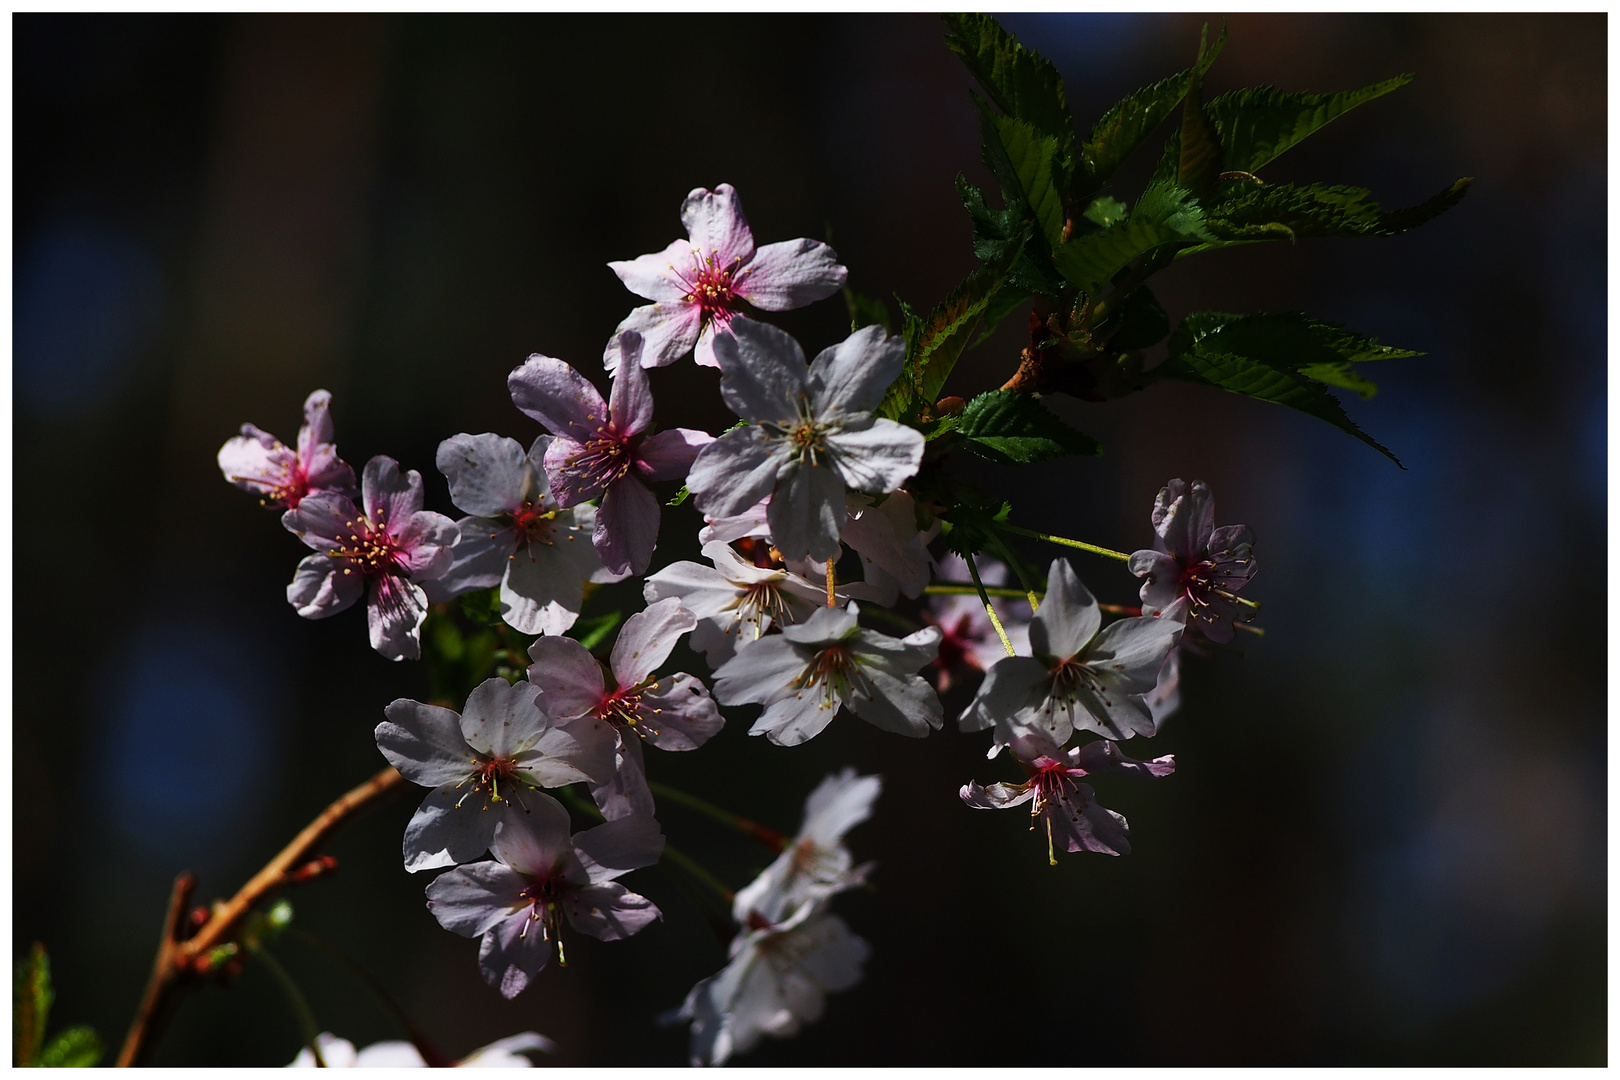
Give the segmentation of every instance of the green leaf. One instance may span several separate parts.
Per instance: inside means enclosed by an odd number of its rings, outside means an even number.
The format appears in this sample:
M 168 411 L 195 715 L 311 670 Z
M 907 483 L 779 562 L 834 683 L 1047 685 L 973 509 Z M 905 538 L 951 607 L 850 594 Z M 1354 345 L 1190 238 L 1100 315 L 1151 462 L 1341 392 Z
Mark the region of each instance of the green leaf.
M 893 332 L 893 319 L 886 304 L 882 299 L 856 293 L 846 285 L 842 291 L 850 315 L 852 332 L 869 325 L 881 325 L 886 331 Z M 684 486 L 677 500 L 665 505 L 679 505 L 690 493 Z
M 1165 244 L 1207 241 L 1211 239 L 1202 222 L 1203 215 L 1196 200 L 1185 189 L 1163 184 L 1149 187 L 1126 219 L 1098 232 L 1073 236 L 1054 253 L 1054 264 L 1068 281 L 1085 291 L 1095 294 L 1134 259 Z
M 666 502 L 665 506 L 675 507 L 683 504 L 691 497 L 691 491 L 684 483 L 681 488 L 672 499 Z M 854 330 L 860 327 L 853 327 Z
M 1102 451 L 1098 443 L 1089 436 L 1069 426 L 1033 397 L 1008 390 L 997 390 L 978 395 L 967 403 L 955 426 L 955 432 L 963 439 L 965 447 L 980 456 L 1006 464 L 1026 464 L 1067 455 L 1096 455 Z
M 1223 182 L 1218 198 L 1206 207 L 1206 225 L 1217 242 L 1177 253 L 1183 255 L 1231 244 L 1264 240 L 1335 236 L 1395 235 L 1422 224 L 1460 202 L 1473 178 L 1463 178 L 1417 206 L 1386 212 L 1365 188 L 1325 185 L 1262 184 L 1243 180 Z
M 1234 90 L 1210 101 L 1204 108 L 1219 131 L 1223 153 L 1223 170 L 1253 173 L 1331 121 L 1358 106 L 1408 84 L 1414 76 L 1406 74 L 1358 90 L 1333 93 L 1290 93 L 1266 86 Z
M 1132 93 L 1112 107 L 1096 124 L 1081 149 L 1081 187 L 1086 194 L 1098 190 L 1150 133 L 1170 115 L 1186 94 L 1194 68 L 1189 69 Z M 1206 51 L 1197 66 L 1201 74 L 1209 69 L 1227 41 L 1225 26 L 1214 45 Z
M 102 1042 L 96 1032 L 90 1027 L 81 1025 L 67 1028 L 58 1033 L 44 1049 L 39 1060 L 40 1066 L 50 1068 L 73 1067 L 93 1067 L 99 1063 L 103 1054 Z
M 901 375 L 890 388 L 877 413 L 891 419 L 916 420 L 924 406 L 934 403 L 955 364 L 973 337 L 1010 266 L 1022 252 L 1022 242 L 1009 246 L 998 261 L 978 268 L 934 309 L 927 320 L 922 320 L 902 304 L 908 355 Z
M 943 539 L 947 549 L 965 558 L 979 553 L 991 545 L 995 525 L 1005 523 L 1011 512 L 1010 503 L 1001 502 L 993 505 L 978 505 L 962 502 L 950 507 L 949 516 L 940 518 Z
M 1055 137 L 1041 134 L 1027 121 L 997 114 L 980 98 L 981 123 L 986 162 L 1000 182 L 1009 205 L 1021 197 L 1027 205 L 1049 246 L 1061 244 L 1066 222 L 1063 195 L 1070 181 L 1072 163 L 1064 157 L 1060 141 Z
M 1103 196 L 1094 200 L 1082 214 L 1082 218 L 1102 228 L 1107 228 L 1127 218 L 1127 205 L 1111 196 Z
M 589 652 L 602 644 L 622 619 L 622 614 L 618 611 L 612 611 L 600 616 L 577 620 L 571 628 L 566 632 L 566 636 L 576 639 Z
M 1025 243 L 987 307 L 974 345 L 980 344 L 990 336 L 1006 316 L 1018 308 L 1034 294 L 1057 295 L 1064 286 L 1041 243 Z M 1030 234 L 1032 215 L 1023 199 L 1014 200 L 1004 211 L 987 208 L 982 191 L 958 175 L 957 188 L 974 226 L 974 252 L 981 262 L 990 263 L 1007 260 L 1011 248 Z
M 1118 301 L 1112 303 L 1112 310 L 1093 331 L 1093 341 L 1106 344 L 1112 350 L 1144 349 L 1163 339 L 1170 331 L 1169 317 L 1147 286 L 1139 286 Z
M 1420 353 L 1385 346 L 1336 324 L 1322 322 L 1299 314 L 1265 314 L 1242 316 L 1204 311 L 1188 316 L 1172 335 L 1169 346 L 1170 360 L 1154 372 L 1157 377 L 1199 382 L 1258 399 L 1286 405 L 1314 415 L 1359 438 L 1401 465 L 1391 452 L 1362 431 L 1348 418 L 1338 400 L 1326 391 L 1325 384 L 1353 390 L 1366 399 L 1377 389 L 1350 366 L 1368 361 L 1416 356 Z
M 48 955 L 42 943 L 35 943 L 26 959 L 16 965 L 14 992 L 14 1058 L 18 1066 L 31 1067 L 39 1062 L 49 1015 L 54 999 Z
M 1180 154 L 1177 177 L 1177 185 L 1201 197 L 1213 190 L 1221 172 L 1222 146 L 1220 136 L 1203 108 L 1202 97 L 1203 58 L 1207 50 L 1207 24 L 1201 36 L 1198 59 L 1191 71 L 1189 86 L 1185 97 L 1183 122 L 1180 131 Z
M 1036 132 L 1058 140 L 1060 153 L 1072 162 L 1075 133 L 1061 78 L 1051 63 L 1033 51 L 1025 49 L 990 16 L 982 14 L 942 14 L 946 27 L 946 43 L 962 60 L 989 98 L 1005 113 L 1031 125 Z

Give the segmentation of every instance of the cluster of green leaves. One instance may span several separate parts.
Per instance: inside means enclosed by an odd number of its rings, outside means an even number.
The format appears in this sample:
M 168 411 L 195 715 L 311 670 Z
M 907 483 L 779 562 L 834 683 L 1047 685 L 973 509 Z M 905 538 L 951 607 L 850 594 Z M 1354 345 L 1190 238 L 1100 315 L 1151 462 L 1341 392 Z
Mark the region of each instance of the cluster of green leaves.
M 14 990 L 14 1062 L 19 1067 L 93 1067 L 100 1061 L 103 1051 L 100 1039 L 92 1028 L 80 1025 L 63 1029 L 47 1041 L 46 1032 L 54 997 L 48 954 L 42 944 L 35 943 L 28 957 L 17 963 Z
M 976 79 L 984 161 L 1000 189 L 1000 209 L 963 177 L 956 184 L 971 223 L 978 268 L 925 317 L 901 301 L 898 321 L 883 303 L 847 293 L 853 326 L 880 322 L 905 336 L 906 367 L 882 403 L 880 414 L 918 427 L 931 442 L 930 460 L 958 448 L 998 462 L 1017 464 L 1101 452 L 1095 440 L 1066 424 L 1036 400 L 1040 393 L 1069 392 L 1102 401 L 1167 380 L 1195 383 L 1294 408 L 1327 421 L 1395 458 L 1350 420 L 1332 389 L 1370 398 L 1376 387 L 1358 368 L 1367 361 L 1421 355 L 1384 346 L 1344 328 L 1294 313 L 1239 315 L 1195 311 L 1176 326 L 1144 282 L 1176 259 L 1240 244 L 1330 236 L 1386 236 L 1412 229 L 1459 202 L 1470 182 L 1465 177 L 1415 207 L 1387 211 L 1363 188 L 1324 184 L 1267 183 L 1257 172 L 1338 117 L 1408 83 L 1408 74 L 1340 93 L 1287 92 L 1270 87 L 1244 88 L 1205 100 L 1203 81 L 1225 44 L 1225 29 L 1211 43 L 1206 32 L 1191 66 L 1123 98 L 1080 136 L 1055 66 L 1019 43 L 988 15 L 945 15 L 946 41 Z M 967 401 L 938 399 L 962 353 L 1033 299 L 1037 312 L 1019 378 Z M 1121 165 L 1180 108 L 1181 114 L 1150 181 L 1130 204 L 1105 191 Z M 1146 369 L 1139 352 L 1168 339 L 1168 360 Z

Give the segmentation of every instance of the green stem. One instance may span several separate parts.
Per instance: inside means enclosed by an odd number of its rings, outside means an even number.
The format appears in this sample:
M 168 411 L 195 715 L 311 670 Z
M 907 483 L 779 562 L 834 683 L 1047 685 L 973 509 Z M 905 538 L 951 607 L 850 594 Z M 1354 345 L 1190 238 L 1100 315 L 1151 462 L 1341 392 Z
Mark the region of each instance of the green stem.
M 1126 553 L 1087 543 L 1023 528 L 1005 523 L 998 523 L 998 527 L 1004 530 L 1059 545 L 1066 546 L 1122 561 L 1128 561 L 1131 556 Z
M 955 583 L 938 583 L 929 585 L 923 591 L 929 595 L 976 595 L 980 592 L 973 584 Z M 1018 599 L 1025 598 L 1025 593 L 1018 589 L 999 587 L 985 587 L 984 591 L 987 595 L 1002 598 Z
M 322 1068 L 327 1067 L 318 1045 L 320 1028 L 306 999 L 290 976 L 278 961 L 274 959 L 268 950 L 261 947 L 253 953 L 277 981 L 290 1003 L 304 1032 L 305 1040 L 312 1053 L 316 1066 Z
M 789 844 L 789 838 L 778 832 L 739 815 L 727 811 L 704 800 L 659 782 L 649 781 L 649 789 L 661 799 L 671 801 L 728 826 L 760 842 L 775 852 L 780 852 Z
M 1014 573 L 1024 590 L 1033 614 L 1039 606 L 1038 594 L 1033 587 L 1020 559 L 1013 553 L 1008 545 L 994 532 L 990 531 L 986 534 L 991 543 L 995 546 Z
M 285 931 L 325 952 L 369 988 L 405 1032 L 430 1067 L 447 1067 L 455 1064 L 452 1060 L 444 1057 L 385 988 L 366 969 L 336 946 L 323 938 L 293 925 Z
M 989 618 L 1009 657 L 1015 656 L 1016 652 L 989 598 L 981 579 L 972 555 L 966 555 L 965 560 L 977 591 L 985 608 Z

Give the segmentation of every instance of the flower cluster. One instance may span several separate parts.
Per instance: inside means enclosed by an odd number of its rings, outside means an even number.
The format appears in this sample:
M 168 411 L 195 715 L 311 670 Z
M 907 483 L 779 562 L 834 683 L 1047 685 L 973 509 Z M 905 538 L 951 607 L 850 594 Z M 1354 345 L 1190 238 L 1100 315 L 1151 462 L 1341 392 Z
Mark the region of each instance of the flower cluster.
M 693 873 L 691 860 L 666 844 L 657 801 L 685 801 L 774 847 L 777 860 L 735 895 L 699 868 L 697 877 L 730 898 L 736 933 L 725 968 L 698 983 L 675 1015 L 691 1023 L 693 1063 L 718 1064 L 819 1017 L 827 994 L 857 984 L 870 947 L 828 908 L 837 895 L 866 881 L 842 837 L 870 814 L 882 782 L 846 768 L 813 790 L 793 839 L 650 780 L 646 743 L 663 752 L 695 752 L 723 733 L 726 709 L 757 708 L 747 732 L 788 748 L 811 740 L 845 711 L 885 732 L 921 739 L 943 729 L 950 700 L 961 732 L 990 731 L 990 758 L 1006 748 L 1024 779 L 961 785 L 961 801 L 976 809 L 1029 805 L 1048 852 L 1128 853 L 1128 823 L 1099 804 L 1089 779 L 1109 773 L 1157 779 L 1174 773 L 1173 756 L 1133 760 L 1119 744 L 1154 734 L 1180 703 L 1181 654 L 1227 644 L 1255 607 L 1236 595 L 1255 572 L 1249 530 L 1215 526 L 1208 487 L 1171 480 L 1152 511 L 1153 547 L 1130 555 L 1064 540 L 1115 557 L 1141 578 L 1139 609 L 1100 603 L 1062 557 L 1037 582 L 994 517 L 942 500 L 924 453 L 949 426 L 898 421 L 885 402 L 907 365 L 907 341 L 869 324 L 809 359 L 792 336 L 749 315 L 801 306 L 837 292 L 847 274 L 827 245 L 803 239 L 756 248 L 733 188 L 692 191 L 681 211 L 689 235 L 661 253 L 611 265 L 630 290 L 656 302 L 630 312 L 604 351 L 608 393 L 570 363 L 536 352 L 508 376 L 512 404 L 541 431 L 452 435 L 435 459 L 459 520 L 425 509 L 422 476 L 378 455 L 363 468 L 358 492 L 334 445 L 327 393 L 311 394 L 296 452 L 248 424 L 218 455 L 226 479 L 261 498 L 314 553 L 299 563 L 287 597 L 303 617 L 331 616 L 366 596 L 372 646 L 394 660 L 422 654 L 424 619 L 483 609 L 501 634 L 502 667 L 491 660 L 447 701 L 394 700 L 373 733 L 381 755 L 425 794 L 402 839 L 405 870 L 438 873 L 425 887 L 427 908 L 446 930 L 476 939 L 483 978 L 508 999 L 520 994 L 577 934 L 615 942 L 660 920 L 659 907 L 618 880 L 665 858 Z M 719 370 L 718 393 L 740 421 L 722 434 L 656 425 L 648 370 L 690 354 Z M 673 561 L 654 569 L 668 496 L 682 483 L 701 515 L 701 561 Z M 597 586 L 639 577 L 644 609 L 581 620 Z M 668 670 L 683 639 L 712 672 Z M 366 1054 L 338 1040 L 323 1045 L 364 1065 Z

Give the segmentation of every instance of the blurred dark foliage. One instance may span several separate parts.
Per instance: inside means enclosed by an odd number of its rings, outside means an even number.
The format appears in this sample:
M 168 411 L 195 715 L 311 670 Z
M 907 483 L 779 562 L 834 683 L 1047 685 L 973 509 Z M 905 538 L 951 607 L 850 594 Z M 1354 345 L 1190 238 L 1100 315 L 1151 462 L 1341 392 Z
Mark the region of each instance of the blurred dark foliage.
M 866 979 L 801 1035 L 744 1059 L 757 1064 L 1597 1064 L 1606 1061 L 1604 644 L 1606 227 L 1604 16 L 1240 16 L 1207 83 L 1329 90 L 1416 71 L 1416 83 L 1339 121 L 1273 167 L 1271 178 L 1360 184 L 1403 206 L 1466 174 L 1479 179 L 1463 206 L 1407 237 L 1258 246 L 1182 261 L 1155 286 L 1167 309 L 1304 310 L 1429 355 L 1386 365 L 1378 398 L 1348 408 L 1410 471 L 1307 416 L 1197 388 L 1161 388 L 1106 407 L 1056 399 L 1055 408 L 1103 442 L 1106 455 L 1014 470 L 972 463 L 1027 524 L 1128 549 L 1146 545 L 1153 493 L 1172 475 L 1209 481 L 1221 520 L 1254 526 L 1267 634 L 1242 656 L 1187 664 L 1184 707 L 1151 748 L 1181 763 L 1169 781 L 1097 785 L 1134 828 L 1130 858 L 1070 857 L 1053 870 L 1021 817 L 964 810 L 956 786 L 1007 775 L 954 727 L 915 743 L 846 718 L 791 752 L 729 729 L 698 754 L 648 753 L 655 777 L 787 830 L 810 786 L 846 762 L 887 779 L 876 818 L 852 835 L 856 857 L 877 859 L 876 887 L 839 903 L 874 948 Z M 290 440 L 307 390 L 328 387 L 346 459 L 386 453 L 425 473 L 431 508 L 451 510 L 433 449 L 456 431 L 539 434 L 507 399 L 504 374 L 535 350 L 590 371 L 632 298 L 603 264 L 667 245 L 688 188 L 733 182 L 762 241 L 829 234 L 862 292 L 930 305 L 974 265 L 953 176 L 987 184 L 967 80 L 931 17 L 143 17 L 17 15 L 14 21 L 15 724 L 14 952 L 44 940 L 56 965 L 57 1015 L 120 1041 L 146 976 L 172 874 L 196 869 L 205 896 L 228 894 L 321 806 L 380 765 L 370 732 L 391 698 L 427 695 L 425 672 L 371 653 L 358 612 L 309 624 L 283 601 L 300 543 L 214 469 L 217 446 L 247 419 Z M 570 963 L 509 1004 L 480 981 L 473 943 L 438 928 L 398 856 L 410 797 L 359 820 L 330 846 L 340 872 L 291 895 L 301 927 L 343 944 L 454 1054 L 527 1027 L 557 1039 L 559 1064 L 677 1064 L 686 1034 L 652 1023 L 725 953 L 674 880 L 655 868 L 631 881 L 665 908 L 666 922 L 626 944 L 570 943 Z M 1124 92 L 1186 65 L 1202 19 L 1159 15 L 1030 15 L 1003 23 L 1058 64 L 1083 124 Z M 251 965 L 237 986 L 188 1000 L 156 1054 L 163 1064 L 281 1064 L 295 1055 L 299 1030 L 273 982 Z M 281 951 L 324 1026 L 360 1044 L 400 1034 L 365 990 L 317 950 L 289 941 Z M 719 430 L 729 420 L 707 372 L 685 364 L 654 374 L 660 421 Z M 673 806 L 662 815 L 669 835 L 737 886 L 769 856 Z M 956 369 L 953 394 L 999 385 L 1023 344 L 1018 318 Z M 775 319 L 815 350 L 848 332 L 836 299 Z M 1134 579 L 1077 553 L 1074 566 L 1104 601 L 1129 601 Z M 695 511 L 669 511 L 661 559 L 695 556 Z M 82 499 L 93 520 L 67 530 L 64 504 Z M 1118 189 L 1147 175 L 1156 138 Z

